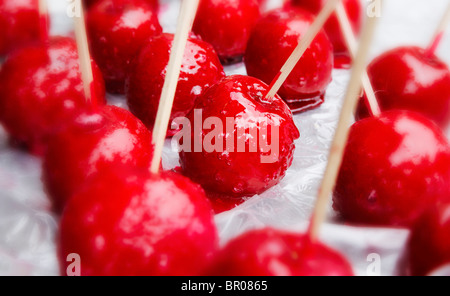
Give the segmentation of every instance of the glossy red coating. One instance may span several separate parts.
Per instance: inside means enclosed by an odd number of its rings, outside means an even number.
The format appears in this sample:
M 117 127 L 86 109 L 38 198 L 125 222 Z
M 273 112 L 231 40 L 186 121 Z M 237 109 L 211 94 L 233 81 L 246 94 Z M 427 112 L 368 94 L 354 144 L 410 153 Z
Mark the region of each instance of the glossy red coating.
M 390 111 L 382 114 L 379 118 L 373 117 L 359 121 L 352 126 L 346 151 L 334 194 L 334 208 L 346 222 L 365 224 L 389 226 L 411 226 L 427 207 L 435 202 L 438 197 L 450 196 L 450 149 L 446 138 L 437 126 L 419 114 L 405 111 Z
M 25 144 L 32 153 L 40 155 L 44 154 L 47 137 L 64 123 L 78 114 L 80 110 L 88 106 L 84 94 L 76 43 L 73 39 L 64 37 L 52 37 L 48 47 L 36 46 L 24 48 L 11 55 L 5 62 L 0 72 L 0 120 L 13 139 Z M 104 102 L 104 83 L 98 68 L 93 62 L 95 92 L 100 104 Z
M 155 12 L 157 12 L 159 8 L 159 1 L 157 0 L 143 0 L 146 2 L 150 5 Z M 93 5 L 103 0 L 83 0 L 84 3 L 87 8 L 89 8 Z
M 126 165 L 132 167 L 149 168 L 153 153 L 152 138 L 151 134 L 143 124 L 128 111 L 114 106 L 106 106 L 93 111 L 83 112 L 57 133 L 50 138 L 46 155 L 43 166 L 43 180 L 52 201 L 55 211 L 61 212 L 68 200 L 84 183 L 90 176 L 112 169 L 119 164 Z
M 132 60 L 139 52 L 142 47 L 147 44 L 149 38 L 156 36 L 163 32 L 158 20 L 157 14 L 149 4 L 144 0 L 101 0 L 89 9 L 86 19 L 89 39 L 92 55 L 102 71 L 106 83 L 106 87 L 109 92 L 123 94 L 125 90 L 125 82 Z
M 311 242 L 308 236 L 304 235 L 287 233 L 271 229 L 264 229 L 246 233 L 235 239 L 217 254 L 213 263 L 207 270 L 207 275 L 218 276 L 352 276 L 354 275 L 350 264 L 342 255 L 319 242 Z
M 332 14 L 324 26 L 324 28 L 329 38 L 333 45 L 334 55 L 335 60 L 334 65 L 337 68 L 348 68 L 351 63 L 351 56 L 347 48 L 344 36 L 340 28 L 340 25 L 336 14 Z M 363 18 L 363 8 L 360 0 L 343 0 L 343 3 L 354 33 L 356 35 L 360 34 Z M 309 11 L 314 14 L 318 14 L 324 6 L 327 0 L 291 0 L 290 4 L 296 7 L 299 7 Z
M 213 45 L 219 56 L 222 62 L 226 64 L 236 62 L 241 60 L 246 48 L 247 42 L 253 27 L 260 16 L 260 10 L 259 3 L 255 0 L 201 0 L 193 28 L 193 32 L 198 35 L 207 42 Z
M 38 0 L 23 0 L 19 1 L 15 0 L 0 0 L 0 56 L 6 55 L 12 51 L 30 43 L 36 43 L 40 41 L 39 13 L 38 6 Z
M 368 72 L 380 106 L 383 111 L 395 109 L 409 110 L 419 112 L 435 122 L 443 129 L 447 127 L 450 122 L 450 70 L 446 64 L 433 54 L 427 53 L 425 49 L 411 47 L 400 47 L 389 51 L 376 58 L 368 67 Z M 357 119 L 368 117 L 368 111 L 363 100 L 358 105 Z
M 297 9 L 277 9 L 260 19 L 251 33 L 244 59 L 248 75 L 258 78 L 268 84 L 273 81 L 297 45 L 299 38 L 304 35 L 314 20 L 314 16 L 305 10 Z M 279 91 L 279 95 L 288 103 L 294 113 L 308 110 L 317 107 L 323 103 L 325 91 L 332 78 L 331 74 L 333 67 L 333 57 L 332 46 L 325 32 L 321 31 L 304 54 Z
M 149 128 L 153 128 L 156 117 L 169 59 L 173 38 L 173 34 L 163 34 L 159 36 L 152 38 L 142 50 L 136 59 L 129 77 L 127 85 L 127 101 L 131 111 L 146 124 Z M 186 116 L 193 108 L 197 99 L 212 85 L 221 80 L 225 75 L 223 68 L 213 48 L 207 43 L 197 39 L 189 38 L 183 59 L 179 82 L 171 115 L 170 122 L 175 118 L 182 116 Z M 174 130 L 168 130 L 168 136 L 172 136 L 178 131 Z
M 262 11 L 263 11 L 265 7 L 267 4 L 268 0 L 257 0 L 258 4 L 259 4 Z
M 206 190 L 234 197 L 252 196 L 263 192 L 267 189 L 279 183 L 292 163 L 295 146 L 294 141 L 299 138 L 299 132 L 293 121 L 292 114 L 286 104 L 277 96 L 270 101 L 264 101 L 263 94 L 268 91 L 268 86 L 257 79 L 248 76 L 234 75 L 226 78 L 206 91 L 188 117 L 191 123 L 196 122 L 195 110 L 202 111 L 202 120 L 199 128 L 198 124 L 191 124 L 191 151 L 180 151 L 180 161 L 184 174 L 196 182 L 202 185 Z M 218 138 L 224 139 L 222 149 L 223 151 L 203 145 L 196 153 L 195 144 L 200 136 L 202 143 L 211 143 L 207 137 L 217 127 L 205 128 L 201 129 L 201 123 L 213 117 L 218 119 L 223 125 Z M 261 136 L 264 125 L 268 128 L 267 138 L 269 145 L 272 140 L 273 149 L 268 152 L 263 152 Z M 255 152 L 251 152 L 251 145 L 250 138 L 256 139 Z M 227 118 L 231 119 L 231 128 L 226 132 Z M 252 134 L 248 127 L 254 127 L 258 134 Z M 244 148 L 239 149 L 239 142 L 244 142 Z M 226 143 L 234 143 L 234 147 L 229 148 Z M 238 131 L 245 129 L 245 133 Z M 262 157 L 269 157 L 263 161 Z M 278 128 L 278 136 L 275 132 Z
M 450 204 L 431 207 L 417 222 L 413 227 L 410 239 L 408 245 L 408 257 L 410 272 L 412 276 L 423 276 L 427 275 L 446 264 L 450 264 Z
M 119 167 L 97 175 L 76 195 L 69 201 L 61 221 L 59 241 L 59 255 L 62 274 L 66 274 L 68 254 L 75 253 L 81 256 L 81 275 L 86 276 L 116 276 L 120 275 L 133 276 L 197 276 L 209 262 L 217 248 L 218 238 L 211 207 L 201 187 L 191 182 L 186 178 L 174 173 L 165 173 L 150 176 L 147 170 L 139 171 Z

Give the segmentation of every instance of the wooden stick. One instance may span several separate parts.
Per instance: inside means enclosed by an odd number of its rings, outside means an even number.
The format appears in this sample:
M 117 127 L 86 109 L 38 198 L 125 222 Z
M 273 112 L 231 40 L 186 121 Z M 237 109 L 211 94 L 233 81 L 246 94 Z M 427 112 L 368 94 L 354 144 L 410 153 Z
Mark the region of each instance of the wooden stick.
M 266 99 L 270 100 L 274 97 L 288 77 L 312 42 L 323 26 L 335 9 L 337 5 L 341 0 L 328 0 L 326 4 L 317 17 L 297 46 L 270 85 L 269 91 L 266 95 Z
M 79 1 L 80 16 L 75 16 L 75 32 L 78 51 L 80 61 L 80 65 L 82 76 L 84 91 L 87 102 L 95 106 L 97 100 L 92 97 L 96 94 L 93 90 L 93 81 L 94 81 L 91 57 L 89 49 L 88 40 L 86 29 L 84 11 L 83 1 Z
M 38 6 L 39 10 L 40 39 L 41 39 L 42 44 L 46 44 L 47 43 L 49 39 L 48 14 L 47 0 L 39 0 Z
M 442 39 L 445 31 L 450 21 L 450 2 L 444 14 L 444 15 L 439 24 L 434 34 L 431 42 L 428 48 L 427 49 L 427 53 L 432 54 L 434 54 Z
M 170 56 L 164 84 L 161 96 L 157 115 L 153 132 L 153 144 L 155 145 L 154 154 L 151 165 L 151 172 L 157 174 L 159 171 L 164 143 L 167 132 L 179 77 L 183 58 L 187 42 L 195 17 L 199 3 L 199 0 L 183 0 L 181 5 L 179 18 Z
M 321 186 L 319 190 L 315 208 L 310 225 L 309 234 L 312 241 L 316 240 L 321 226 L 325 220 L 330 197 L 336 182 L 348 138 L 352 115 L 356 106 L 359 97 L 361 86 L 361 76 L 366 66 L 366 62 L 377 21 L 376 17 L 369 17 L 365 26 L 358 52 L 354 60 L 352 73 L 348 88 L 345 97 L 335 136 L 331 148 L 327 168 Z
M 336 8 L 336 12 L 339 23 L 344 36 L 345 41 L 353 60 L 355 58 L 357 50 L 358 44 L 344 6 L 342 2 L 339 2 Z M 367 72 L 368 71 L 364 70 L 362 76 L 362 85 L 367 97 L 367 106 L 371 115 L 374 116 L 379 116 L 381 112 L 376 96 Z

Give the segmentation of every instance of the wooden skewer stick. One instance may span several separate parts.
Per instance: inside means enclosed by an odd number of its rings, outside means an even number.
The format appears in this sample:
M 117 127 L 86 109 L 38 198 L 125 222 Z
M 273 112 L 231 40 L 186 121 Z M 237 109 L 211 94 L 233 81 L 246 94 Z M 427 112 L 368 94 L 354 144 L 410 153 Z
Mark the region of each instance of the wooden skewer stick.
M 165 80 L 159 104 L 158 111 L 153 132 L 153 144 L 155 145 L 154 154 L 151 165 L 151 172 L 157 174 L 159 171 L 164 143 L 166 137 L 175 95 L 182 64 L 183 57 L 187 42 L 196 14 L 199 3 L 199 0 L 183 0 L 180 10 L 180 14 L 170 56 Z
M 96 99 L 92 97 L 96 94 L 93 90 L 93 81 L 94 81 L 91 57 L 89 49 L 88 40 L 86 29 L 84 11 L 83 1 L 79 1 L 79 9 L 80 13 L 79 16 L 75 16 L 75 30 L 76 40 L 77 44 L 83 83 L 85 96 L 87 101 L 95 107 Z
M 49 38 L 48 16 L 48 13 L 47 0 L 39 0 L 38 6 L 39 10 L 40 39 L 43 44 L 46 44 Z
M 365 26 L 359 48 L 353 66 L 351 77 L 344 101 L 335 136 L 331 148 L 327 168 L 321 186 L 319 190 L 315 208 L 310 225 L 309 234 L 312 241 L 318 238 L 320 228 L 325 220 L 330 196 L 334 188 L 341 164 L 346 145 L 348 139 L 349 129 L 351 123 L 351 119 L 359 97 L 361 86 L 361 76 L 366 66 L 366 62 L 370 47 L 373 37 L 377 20 L 377 17 L 369 17 Z
M 335 10 L 337 5 L 341 0 L 328 0 L 326 4 L 317 17 L 306 33 L 283 66 L 278 74 L 272 82 L 269 91 L 266 95 L 266 99 L 270 99 L 274 97 L 288 77 L 297 64 L 300 59 L 311 44 L 316 36 L 322 28 L 329 17 Z
M 444 15 L 439 24 L 434 34 L 431 42 L 427 50 L 428 54 L 434 54 L 442 39 L 445 31 L 447 27 L 450 22 L 450 2 L 444 14 Z
M 353 59 L 355 59 L 358 45 L 357 41 L 344 6 L 341 1 L 337 6 L 336 11 L 337 17 L 347 46 Z M 381 112 L 376 96 L 367 72 L 368 71 L 364 70 L 361 78 L 362 82 L 363 88 L 367 97 L 367 103 L 369 111 L 372 116 L 379 116 Z

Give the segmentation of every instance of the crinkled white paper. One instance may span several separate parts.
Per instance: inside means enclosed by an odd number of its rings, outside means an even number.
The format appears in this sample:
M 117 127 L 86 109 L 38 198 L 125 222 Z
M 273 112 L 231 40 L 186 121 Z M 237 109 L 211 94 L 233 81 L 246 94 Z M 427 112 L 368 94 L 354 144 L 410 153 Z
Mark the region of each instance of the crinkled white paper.
M 320 108 L 294 117 L 302 136 L 296 143 L 296 149 L 293 164 L 283 181 L 260 196 L 256 196 L 234 209 L 216 216 L 216 221 L 220 234 L 222 244 L 242 233 L 249 230 L 268 226 L 300 232 L 305 230 L 313 207 L 316 193 L 326 165 L 328 151 L 335 129 L 342 100 L 349 77 L 349 71 L 335 70 L 333 74 L 333 80 L 327 92 L 326 101 Z M 8 148 L 6 133 L 0 127 L 0 275 L 59 275 L 55 242 L 58 226 L 58 217 L 54 216 L 50 210 L 50 203 L 45 194 L 40 180 L 41 172 L 41 161 L 27 154 Z M 329 221 L 323 228 L 322 239 L 328 245 L 342 252 L 353 264 L 355 272 L 359 275 L 370 275 L 377 271 L 371 265 L 373 258 L 380 258 L 381 275 L 396 275 L 400 274 L 408 231 L 400 229 L 365 228 L 345 226 L 334 223 L 331 207 Z M 428 43 L 446 5 L 448 0 L 395 0 L 386 2 L 372 51 L 372 56 L 399 45 L 412 44 L 424 46 Z M 69 1 L 49 0 L 49 6 L 52 17 L 52 34 L 71 34 L 72 22 L 67 16 L 66 11 Z M 164 0 L 159 20 L 167 32 L 174 32 L 179 6 L 179 1 Z M 164 167 L 168 169 L 178 166 L 178 155 L 171 150 L 171 142 L 167 141 L 163 158 Z M 446 33 L 438 54 L 448 63 L 450 62 L 450 32 Z M 243 65 L 237 65 L 226 68 L 228 74 L 246 74 Z M 111 97 L 109 102 L 126 108 L 126 102 L 120 97 Z M 279 0 L 269 1 L 269 7 L 275 7 L 280 4 Z M 436 274 L 448 274 L 448 270 L 443 269 Z

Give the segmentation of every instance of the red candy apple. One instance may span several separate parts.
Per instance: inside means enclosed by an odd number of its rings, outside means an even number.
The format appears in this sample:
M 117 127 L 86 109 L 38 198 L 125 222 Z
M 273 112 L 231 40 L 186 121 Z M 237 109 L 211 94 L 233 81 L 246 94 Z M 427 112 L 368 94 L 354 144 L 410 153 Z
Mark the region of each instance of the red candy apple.
M 169 34 L 163 34 L 159 36 L 152 38 L 142 50 L 136 59 L 132 68 L 128 82 L 127 89 L 127 100 L 131 111 L 146 124 L 149 128 L 153 128 L 156 117 L 169 59 L 173 39 L 173 35 Z M 171 116 L 171 121 L 177 117 L 184 116 L 192 110 L 197 99 L 212 85 L 219 81 L 225 76 L 222 65 L 213 49 L 209 44 L 197 39 L 189 38 L 183 60 L 182 67 Z M 173 136 L 177 130 L 168 130 L 168 136 Z
M 207 275 L 216 276 L 352 276 L 353 272 L 351 267 L 347 260 L 339 253 L 318 242 L 311 242 L 308 236 L 282 232 L 271 229 L 265 229 L 247 233 L 230 242 L 226 247 L 217 254 L 212 264 L 207 270 Z
M 193 32 L 198 35 L 204 40 L 213 45 L 223 63 L 232 63 L 240 60 L 244 54 L 248 38 L 253 27 L 260 16 L 260 9 L 257 0 L 201 0 L 193 28 Z
M 102 71 L 108 91 L 114 93 L 124 93 L 124 89 L 125 81 L 132 59 L 138 54 L 140 49 L 145 45 L 150 37 L 161 34 L 162 29 L 158 21 L 157 15 L 149 4 L 144 0 L 101 0 L 89 9 L 86 20 L 92 55 Z
M 444 196 L 450 196 L 450 150 L 447 140 L 439 128 L 425 118 L 416 113 L 401 111 L 391 111 L 383 114 L 379 117 L 373 117 L 356 122 L 351 129 L 348 143 L 334 195 L 334 209 L 348 222 L 389 226 L 411 226 L 427 207 L 436 202 L 437 197 Z
M 267 189 L 279 183 L 292 163 L 295 146 L 294 142 L 299 136 L 298 130 L 294 123 L 291 112 L 286 104 L 277 96 L 268 101 L 263 98 L 269 87 L 254 77 L 235 75 L 226 78 L 206 91 L 188 117 L 191 127 L 182 127 L 183 143 L 180 154 L 183 173 L 194 181 L 202 185 L 206 190 L 234 197 L 244 197 L 262 193 Z
M 43 168 L 43 180 L 53 202 L 54 209 L 58 212 L 62 211 L 67 201 L 85 182 L 92 175 L 113 169 L 118 163 L 132 167 L 149 168 L 153 153 L 152 139 L 151 134 L 141 122 L 128 111 L 114 106 L 106 106 L 97 110 L 83 112 L 58 132 L 50 138 Z
M 133 276 L 197 276 L 209 262 L 216 249 L 218 240 L 211 207 L 200 186 L 193 184 L 186 178 L 174 173 L 163 173 L 159 175 L 151 175 L 146 170 L 138 171 L 119 167 L 114 169 L 107 170 L 90 180 L 81 191 L 70 200 L 63 215 L 60 228 L 59 251 L 62 273 L 66 273 L 68 255 L 74 253 L 81 257 L 81 276 L 116 276 L 120 275 Z
M 368 66 L 368 72 L 381 109 L 384 110 L 399 109 L 416 111 L 421 113 L 437 123 L 441 128 L 445 128 L 450 122 L 450 72 L 448 66 L 436 56 L 418 47 L 401 47 L 388 51 L 377 58 Z M 368 111 L 363 101 L 361 101 L 358 108 L 357 117 L 364 118 L 368 116 Z
M 314 16 L 306 11 L 298 9 L 278 9 L 268 14 L 259 20 L 252 32 L 250 37 L 244 59 L 248 74 L 270 84 L 278 74 L 280 70 L 299 42 L 299 38 L 304 35 L 314 20 Z M 304 54 L 279 91 L 279 95 L 285 100 L 294 112 L 300 112 L 317 107 L 323 103 L 325 91 L 332 78 L 333 59 L 332 46 L 325 32 L 321 31 Z
M 419 219 L 413 228 L 409 243 L 409 250 L 408 254 L 410 271 L 413 276 L 425 276 L 445 265 L 450 263 L 450 204 L 438 206 L 432 207 Z
M 35 154 L 40 154 L 44 152 L 46 140 L 49 135 L 59 128 L 61 124 L 77 115 L 80 109 L 85 108 L 87 104 L 83 90 L 83 86 L 76 43 L 73 39 L 62 37 L 55 37 L 50 39 L 48 46 L 36 46 L 24 48 L 16 52 L 7 59 L 0 72 L 0 120 L 12 138 L 24 144 Z M 99 70 L 94 63 L 94 94 L 101 104 L 104 100 L 104 84 Z
M 260 6 L 261 11 L 265 11 L 264 10 L 266 7 L 268 0 L 256 0 Z
M 0 0 L 0 56 L 3 56 L 20 47 L 32 43 L 39 42 L 40 38 L 40 34 L 38 0 L 23 0 L 19 1 L 15 0 Z
M 340 29 L 340 25 L 336 15 L 334 13 L 329 19 L 324 26 L 324 28 L 333 46 L 335 62 L 334 63 L 335 67 L 348 67 L 351 61 L 351 57 L 346 45 L 345 39 Z M 353 29 L 354 33 L 357 34 L 360 32 L 362 23 L 363 9 L 360 0 L 344 0 L 343 3 Z M 309 11 L 314 14 L 318 14 L 324 6 L 327 0 L 291 0 L 291 5 L 302 8 Z

